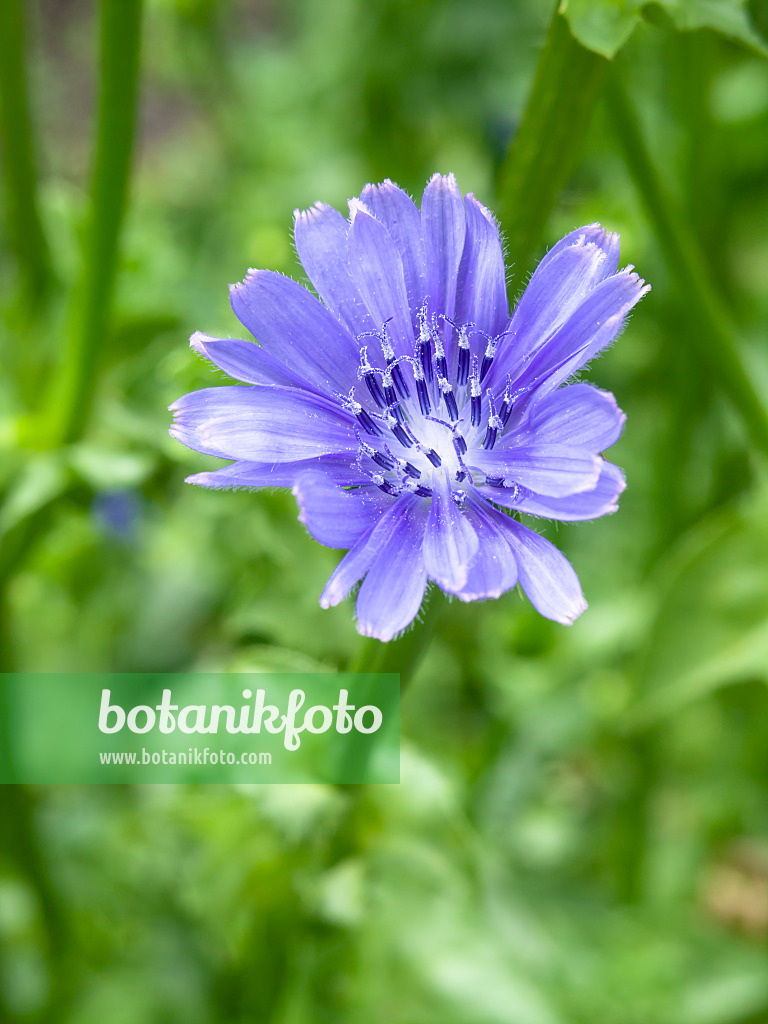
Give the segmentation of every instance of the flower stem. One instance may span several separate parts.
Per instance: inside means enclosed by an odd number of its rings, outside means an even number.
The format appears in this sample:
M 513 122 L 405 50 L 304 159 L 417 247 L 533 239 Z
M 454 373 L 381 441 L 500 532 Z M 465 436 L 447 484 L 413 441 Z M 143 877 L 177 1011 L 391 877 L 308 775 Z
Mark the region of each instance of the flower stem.
M 560 192 L 572 172 L 609 63 L 605 58 L 583 47 L 572 35 L 565 19 L 556 9 L 538 63 L 530 95 L 520 124 L 500 173 L 499 185 L 500 217 L 507 244 L 508 261 L 513 264 L 516 281 L 522 281 L 539 244 L 548 218 Z
M 637 189 L 669 267 L 685 300 L 692 326 L 679 339 L 692 347 L 694 354 L 706 362 L 714 380 L 718 381 L 741 415 L 756 446 L 768 453 L 768 410 L 753 385 L 749 369 L 739 348 L 728 313 L 711 278 L 710 272 L 695 235 L 666 188 L 649 152 L 638 117 L 620 76 L 616 75 L 606 93 L 606 102 L 614 133 L 622 152 L 627 169 Z
M 421 620 L 397 639 L 386 643 L 370 638 L 362 638 L 356 654 L 351 658 L 346 671 L 353 673 L 400 673 L 401 694 L 410 682 L 426 650 L 433 635 L 436 622 L 440 615 L 445 603 L 441 593 L 435 587 L 423 611 Z
M 3 174 L 5 182 L 9 244 L 18 265 L 21 284 L 26 297 L 33 305 L 45 295 L 52 280 L 49 252 L 39 213 L 37 194 L 37 171 L 25 60 L 26 46 L 25 6 L 22 0 L 5 0 L 0 5 L 0 134 L 4 140 L 2 151 Z
M 117 267 L 119 236 L 125 213 L 136 122 L 141 30 L 142 0 L 100 0 L 100 88 L 98 106 L 96 146 L 92 176 L 90 213 L 85 246 L 83 275 L 77 297 L 62 376 L 56 383 L 61 418 L 57 432 L 64 443 L 76 441 L 83 433 L 95 392 L 100 351 L 108 334 Z

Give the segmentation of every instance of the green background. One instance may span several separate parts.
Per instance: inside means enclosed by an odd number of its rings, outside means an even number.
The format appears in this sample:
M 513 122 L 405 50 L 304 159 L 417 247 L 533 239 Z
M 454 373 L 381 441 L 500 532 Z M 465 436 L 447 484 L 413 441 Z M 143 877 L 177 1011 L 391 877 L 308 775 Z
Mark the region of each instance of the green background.
M 49 784 L 308 784 L 390 784 L 399 782 L 399 678 L 395 675 L 357 675 L 345 673 L 197 673 L 25 673 L 0 675 L 0 691 L 8 709 L 9 755 L 0 757 L 0 783 Z M 380 711 L 380 726 L 374 730 L 374 711 L 364 711 L 358 730 L 355 715 L 368 706 Z
M 405 681 L 401 785 L 381 787 L 1 787 L 0 942 L 2 1019 L 17 1022 L 211 1024 L 759 1024 L 768 1020 L 768 366 L 768 67 L 763 52 L 768 13 L 765 2 L 681 0 L 649 4 L 572 0 L 564 7 L 582 49 L 561 17 L 545 45 L 553 5 L 533 0 L 149 0 L 144 4 L 139 127 L 130 158 L 137 0 L 5 0 L 0 17 L 4 206 L 0 263 L 0 507 L 3 670 L 25 671 L 331 671 L 375 657 L 356 635 L 350 603 L 322 612 L 316 600 L 338 557 L 305 534 L 290 494 L 206 492 L 183 484 L 184 476 L 219 464 L 170 440 L 166 407 L 181 394 L 225 379 L 188 352 L 191 331 L 238 334 L 225 287 L 254 265 L 301 276 L 290 237 L 293 210 L 320 199 L 340 208 L 368 182 L 389 176 L 417 197 L 433 171 L 449 172 L 503 217 L 516 295 L 535 261 L 564 232 L 594 219 L 621 233 L 623 257 L 654 285 L 615 346 L 589 369 L 588 379 L 615 393 L 629 420 L 612 457 L 629 481 L 617 515 L 586 525 L 537 524 L 576 566 L 591 608 L 570 630 L 539 618 L 519 593 L 470 607 L 432 595 L 429 620 L 384 656 Z

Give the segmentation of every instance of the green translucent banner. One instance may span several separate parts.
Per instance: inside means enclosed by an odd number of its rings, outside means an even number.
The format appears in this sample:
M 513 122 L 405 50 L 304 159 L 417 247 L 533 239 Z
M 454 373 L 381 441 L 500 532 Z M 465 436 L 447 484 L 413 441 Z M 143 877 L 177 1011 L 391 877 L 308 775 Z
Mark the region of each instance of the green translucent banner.
M 41 784 L 246 783 L 399 783 L 399 676 L 388 674 L 254 673 L 116 674 L 112 673 L 0 674 L 0 782 Z

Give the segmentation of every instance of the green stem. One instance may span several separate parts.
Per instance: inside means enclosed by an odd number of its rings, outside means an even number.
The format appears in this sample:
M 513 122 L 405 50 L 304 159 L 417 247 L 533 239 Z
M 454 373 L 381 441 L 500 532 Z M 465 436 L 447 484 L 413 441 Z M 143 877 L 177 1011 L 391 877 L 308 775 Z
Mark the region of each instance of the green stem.
M 609 64 L 605 58 L 585 48 L 573 38 L 564 17 L 556 11 L 551 22 L 547 38 L 540 56 L 531 91 L 522 120 L 500 173 L 499 190 L 501 224 L 506 236 L 508 261 L 513 264 L 518 283 L 522 280 L 540 243 L 547 220 L 563 187 L 573 170 Z
M 690 326 L 680 337 L 681 343 L 690 345 L 694 355 L 704 360 L 713 378 L 730 398 L 741 415 L 756 446 L 768 453 L 768 410 L 753 385 L 749 369 L 740 351 L 728 313 L 722 302 L 694 233 L 668 192 L 647 147 L 638 117 L 618 74 L 605 94 L 614 134 L 620 146 L 629 173 L 634 182 L 672 274 L 686 303 Z
M 139 75 L 142 0 L 100 0 L 100 90 L 98 108 L 96 146 L 92 176 L 90 217 L 85 244 L 84 268 L 62 376 L 56 383 L 60 413 L 59 436 L 66 443 L 76 441 L 83 433 L 95 394 L 100 350 L 109 331 L 119 248 L 119 237 L 126 206 L 135 132 Z
M 350 661 L 346 671 L 354 673 L 399 673 L 402 693 L 410 682 L 428 646 L 434 632 L 435 624 L 445 604 L 442 594 L 435 587 L 422 613 L 422 618 L 400 637 L 387 643 L 368 638 L 362 638 L 357 651 Z
M 9 243 L 18 265 L 21 284 L 32 303 L 43 297 L 52 280 L 49 252 L 39 213 L 37 195 L 37 172 L 25 60 L 26 44 L 24 0 L 4 0 L 0 5 L 0 134 L 3 138 L 2 157 L 6 196 Z

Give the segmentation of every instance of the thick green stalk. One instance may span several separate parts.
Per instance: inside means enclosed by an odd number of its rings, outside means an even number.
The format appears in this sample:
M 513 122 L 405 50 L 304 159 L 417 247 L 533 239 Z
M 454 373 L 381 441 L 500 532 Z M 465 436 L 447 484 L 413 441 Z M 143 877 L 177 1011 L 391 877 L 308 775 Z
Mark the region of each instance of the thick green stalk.
M 629 173 L 634 182 L 672 274 L 685 300 L 690 326 L 680 337 L 680 343 L 689 345 L 694 355 L 702 359 L 708 367 L 713 380 L 725 391 L 742 417 L 755 445 L 768 454 L 768 408 L 753 385 L 751 373 L 741 353 L 729 315 L 720 298 L 695 235 L 667 189 L 647 147 L 637 114 L 618 74 L 606 92 L 606 100 L 614 134 L 620 146 Z
M 4 0 L 0 5 L 0 134 L 2 138 L 2 160 L 6 194 L 7 222 L 10 247 L 18 264 L 20 279 L 27 298 L 34 303 L 44 295 L 51 280 L 49 253 L 39 213 L 37 195 L 37 170 L 30 110 L 25 56 L 26 50 L 25 13 L 23 0 Z
M 540 56 L 531 91 L 523 117 L 500 173 L 499 186 L 500 216 L 507 243 L 508 261 L 512 264 L 518 284 L 522 281 L 540 244 L 547 221 L 561 191 L 573 170 L 609 64 L 605 58 L 585 48 L 573 38 L 564 17 L 555 11 L 545 44 Z
M 142 0 L 100 0 L 100 88 L 98 106 L 96 147 L 92 175 L 90 212 L 85 245 L 83 275 L 77 295 L 72 327 L 62 375 L 56 383 L 56 394 L 51 403 L 61 417 L 57 425 L 57 438 L 67 443 L 77 440 L 83 433 L 95 393 L 101 349 L 109 332 L 119 249 L 119 238 L 125 212 L 135 133 L 139 74 Z

